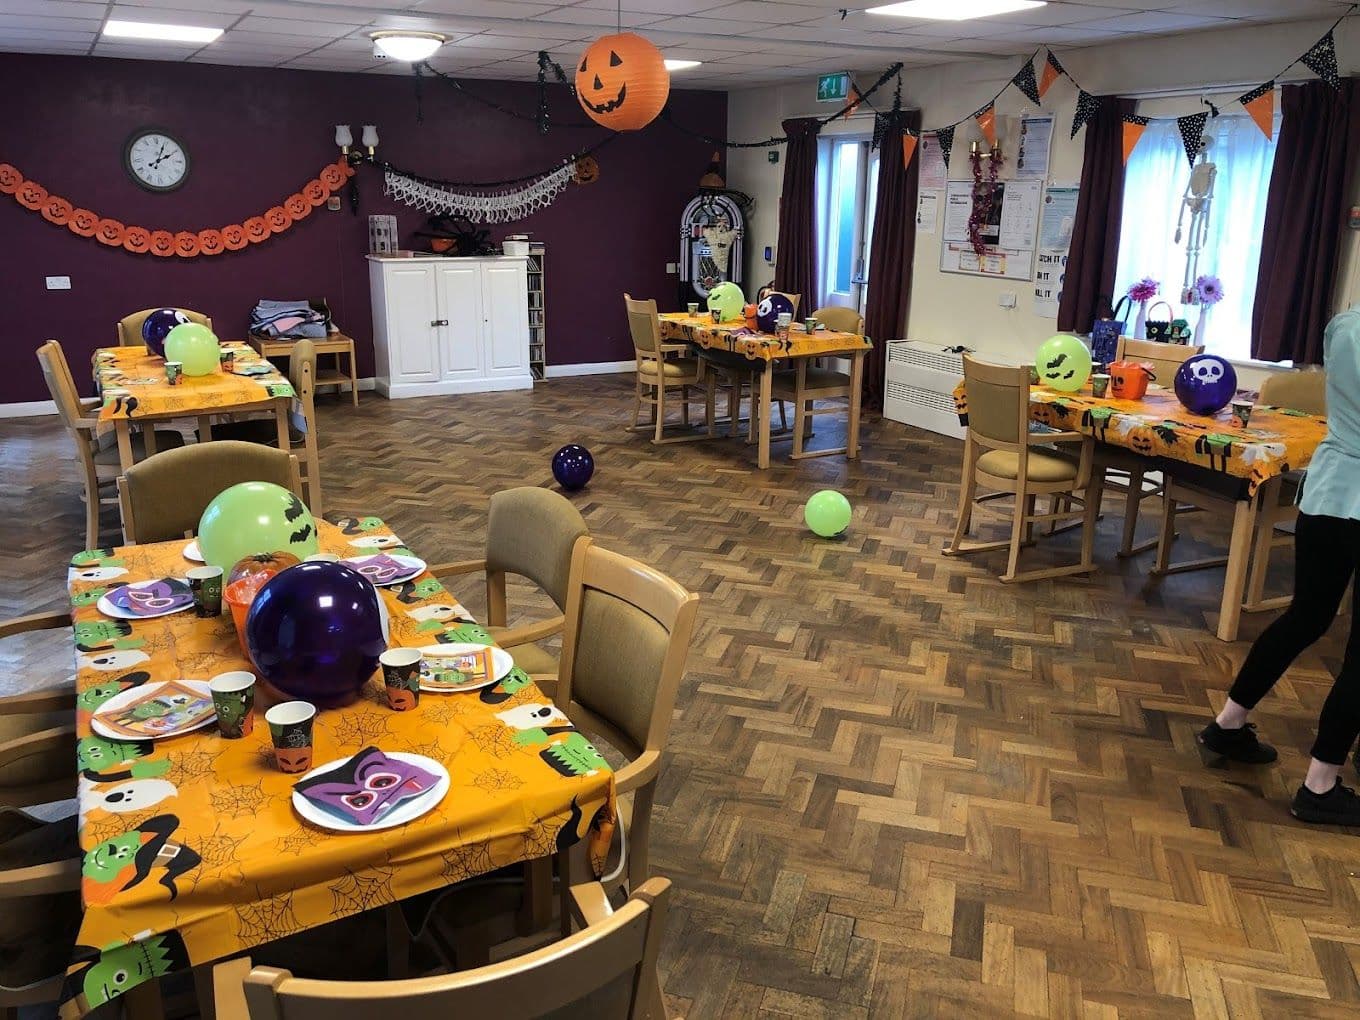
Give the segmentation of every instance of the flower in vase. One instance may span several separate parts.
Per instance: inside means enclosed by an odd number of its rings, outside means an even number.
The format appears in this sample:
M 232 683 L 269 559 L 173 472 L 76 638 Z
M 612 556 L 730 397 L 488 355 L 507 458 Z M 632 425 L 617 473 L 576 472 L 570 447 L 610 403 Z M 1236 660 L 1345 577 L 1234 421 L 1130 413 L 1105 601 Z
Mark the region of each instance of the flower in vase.
M 1159 293 L 1159 283 L 1148 276 L 1138 281 L 1131 286 L 1127 293 L 1129 298 L 1135 302 L 1142 303 L 1149 301 Z
M 1212 306 L 1223 299 L 1224 293 L 1221 280 L 1217 276 L 1207 275 L 1201 275 L 1196 280 L 1193 288 L 1197 302 L 1206 306 Z

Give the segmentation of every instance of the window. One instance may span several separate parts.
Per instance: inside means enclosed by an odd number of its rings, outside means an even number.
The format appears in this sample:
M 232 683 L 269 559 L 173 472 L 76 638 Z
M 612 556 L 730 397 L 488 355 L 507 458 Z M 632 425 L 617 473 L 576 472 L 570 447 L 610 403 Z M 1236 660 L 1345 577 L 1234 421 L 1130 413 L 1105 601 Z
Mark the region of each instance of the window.
M 868 251 L 872 230 L 879 160 L 877 151 L 871 151 L 869 140 L 862 137 L 833 137 L 822 140 L 819 154 L 818 179 L 818 280 L 821 291 L 821 304 L 844 306 L 863 311 L 868 271 Z M 806 310 L 811 311 L 817 303 L 815 295 Z
M 1205 136 L 1214 138 L 1208 157 L 1218 167 L 1207 235 L 1199 257 L 1198 275 L 1216 275 L 1222 282 L 1225 296 L 1209 313 L 1202 336 L 1192 342 L 1205 344 L 1208 351 L 1230 358 L 1249 359 L 1252 317 L 1266 204 L 1276 145 L 1246 115 L 1224 115 L 1210 121 Z M 1127 162 L 1116 294 L 1123 295 L 1134 281 L 1149 276 L 1162 284 L 1158 300 L 1164 299 L 1196 328 L 1200 307 L 1181 305 L 1180 298 L 1187 270 L 1186 246 L 1174 238 L 1191 172 L 1175 120 L 1151 122 Z M 1186 208 L 1182 222 L 1185 235 L 1189 234 L 1190 212 Z

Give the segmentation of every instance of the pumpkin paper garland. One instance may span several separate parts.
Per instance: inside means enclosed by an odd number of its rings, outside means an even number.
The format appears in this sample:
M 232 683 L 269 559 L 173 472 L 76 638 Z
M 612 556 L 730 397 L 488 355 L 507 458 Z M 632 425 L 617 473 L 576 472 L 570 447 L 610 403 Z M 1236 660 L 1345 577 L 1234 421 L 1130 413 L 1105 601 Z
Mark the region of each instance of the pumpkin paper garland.
M 72 203 L 63 197 L 51 194 L 37 182 L 26 178 L 12 164 L 0 163 L 0 194 L 10 195 L 22 206 L 38 213 L 55 226 L 64 226 L 77 236 L 95 239 L 107 247 L 119 247 L 133 254 L 188 258 L 219 255 L 229 251 L 238 251 L 288 230 L 295 223 L 309 216 L 313 208 L 323 205 L 356 171 L 343 159 L 324 167 L 317 177 L 260 216 L 252 217 L 241 224 L 176 232 L 128 225 Z
M 616 131 L 639 130 L 654 120 L 666 104 L 670 88 L 670 77 L 660 50 L 648 40 L 634 33 L 622 33 L 601 37 L 589 46 L 581 58 L 575 77 L 577 98 L 587 115 L 598 124 Z

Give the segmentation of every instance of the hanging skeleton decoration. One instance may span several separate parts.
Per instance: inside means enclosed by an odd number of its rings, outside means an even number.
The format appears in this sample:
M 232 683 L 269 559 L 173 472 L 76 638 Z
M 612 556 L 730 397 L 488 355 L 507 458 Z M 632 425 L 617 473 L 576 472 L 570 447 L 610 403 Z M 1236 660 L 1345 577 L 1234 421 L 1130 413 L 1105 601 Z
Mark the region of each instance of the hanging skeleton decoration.
M 728 215 L 720 212 L 713 223 L 704 226 L 700 235 L 708 245 L 709 253 L 706 260 L 701 260 L 701 266 L 704 272 L 706 284 L 710 287 L 720 281 L 727 278 L 731 251 L 739 233 L 732 225 Z M 711 267 L 703 263 L 709 260 L 713 263 Z
M 1199 276 L 1199 261 L 1201 252 L 1207 237 L 1217 171 L 1217 165 L 1209 160 L 1208 154 L 1213 138 L 1206 136 L 1202 141 L 1197 163 L 1193 166 L 1190 179 L 1183 197 L 1175 234 L 1175 243 L 1180 243 L 1184 237 L 1186 245 L 1186 265 L 1181 300 L 1185 304 L 1194 304 L 1196 300 L 1194 285 Z M 1188 210 L 1190 217 L 1188 233 L 1184 230 L 1184 221 Z

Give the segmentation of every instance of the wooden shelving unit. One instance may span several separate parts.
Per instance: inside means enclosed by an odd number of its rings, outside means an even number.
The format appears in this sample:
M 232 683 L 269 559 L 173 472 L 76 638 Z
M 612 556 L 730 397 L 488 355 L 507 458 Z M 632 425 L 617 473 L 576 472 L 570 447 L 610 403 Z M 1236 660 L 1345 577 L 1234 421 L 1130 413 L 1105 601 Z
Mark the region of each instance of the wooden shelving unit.
M 545 245 L 538 241 L 530 244 L 528 263 L 528 292 L 529 356 L 531 374 L 536 381 L 544 379 L 546 366 L 546 332 L 544 279 Z

